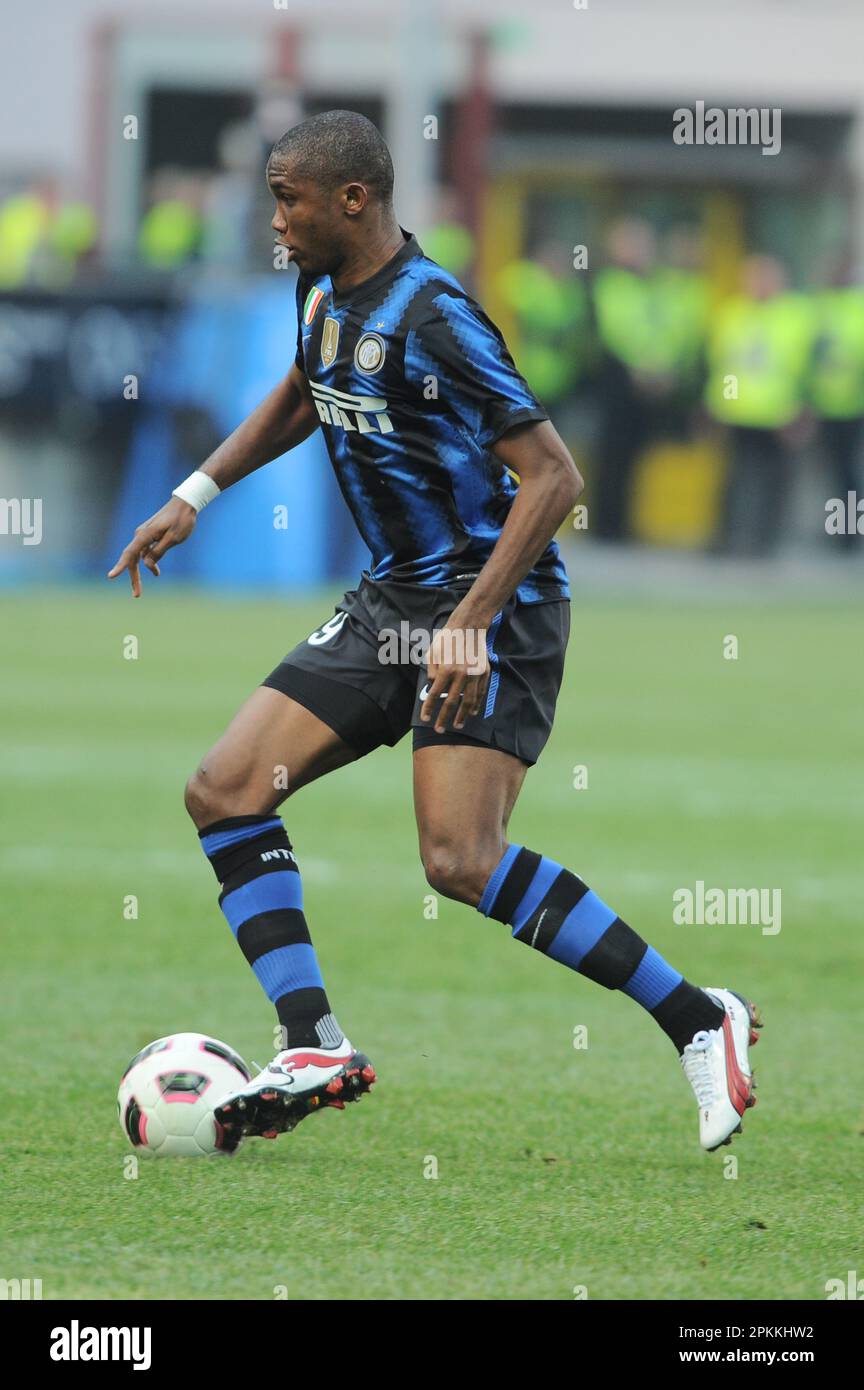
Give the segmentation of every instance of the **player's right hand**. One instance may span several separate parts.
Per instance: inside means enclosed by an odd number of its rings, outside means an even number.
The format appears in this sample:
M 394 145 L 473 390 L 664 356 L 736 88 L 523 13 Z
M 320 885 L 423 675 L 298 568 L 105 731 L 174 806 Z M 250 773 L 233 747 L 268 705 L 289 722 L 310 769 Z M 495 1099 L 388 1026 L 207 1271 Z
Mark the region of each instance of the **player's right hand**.
M 134 535 L 107 576 L 111 580 L 128 569 L 134 598 L 141 596 L 140 566 L 142 562 L 157 578 L 160 572 L 158 562 L 167 550 L 181 543 L 191 534 L 197 519 L 197 513 L 194 507 L 180 498 L 172 496 L 166 504 L 148 520 L 136 528 Z

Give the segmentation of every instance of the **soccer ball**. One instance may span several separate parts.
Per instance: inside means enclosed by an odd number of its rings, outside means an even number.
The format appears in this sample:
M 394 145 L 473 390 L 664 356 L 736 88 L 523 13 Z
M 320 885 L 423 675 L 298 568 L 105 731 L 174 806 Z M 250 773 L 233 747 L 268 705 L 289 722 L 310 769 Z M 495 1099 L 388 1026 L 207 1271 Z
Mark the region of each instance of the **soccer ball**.
M 222 1099 L 250 1078 L 249 1068 L 237 1052 L 224 1043 L 199 1033 L 178 1033 L 153 1041 L 133 1058 L 123 1075 L 118 1092 L 118 1115 L 125 1136 L 136 1152 L 156 1157 L 169 1156 L 205 1157 L 225 1154 L 223 1131 L 212 1112 Z

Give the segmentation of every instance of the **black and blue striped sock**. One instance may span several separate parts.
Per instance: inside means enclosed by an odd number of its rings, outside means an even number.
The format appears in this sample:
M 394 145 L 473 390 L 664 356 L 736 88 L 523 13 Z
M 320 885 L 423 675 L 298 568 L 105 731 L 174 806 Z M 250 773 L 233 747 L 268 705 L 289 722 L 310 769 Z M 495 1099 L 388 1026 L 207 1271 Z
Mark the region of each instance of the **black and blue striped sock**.
M 650 1012 L 681 1052 L 699 1030 L 721 1027 L 725 1012 L 702 990 L 688 982 L 575 875 L 552 860 L 523 847 L 510 845 L 486 885 L 477 910 L 512 927 L 512 936 L 609 989 L 623 991 Z
M 219 903 L 243 952 L 269 999 L 274 1003 L 282 1030 L 282 1047 L 311 1046 L 336 1047 L 344 1036 L 332 1013 L 304 915 L 301 878 L 282 820 L 278 815 L 249 815 L 226 818 L 199 830 L 199 839 L 222 887 Z

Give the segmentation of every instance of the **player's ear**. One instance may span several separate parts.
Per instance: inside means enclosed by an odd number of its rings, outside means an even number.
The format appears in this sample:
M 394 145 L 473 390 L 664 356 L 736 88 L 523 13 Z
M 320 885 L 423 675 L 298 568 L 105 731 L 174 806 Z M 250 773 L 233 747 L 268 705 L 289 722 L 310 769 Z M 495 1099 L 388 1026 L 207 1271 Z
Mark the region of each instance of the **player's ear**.
M 361 183 L 350 183 L 342 190 L 343 205 L 347 213 L 354 215 L 362 211 L 368 201 L 368 194 L 366 189 Z

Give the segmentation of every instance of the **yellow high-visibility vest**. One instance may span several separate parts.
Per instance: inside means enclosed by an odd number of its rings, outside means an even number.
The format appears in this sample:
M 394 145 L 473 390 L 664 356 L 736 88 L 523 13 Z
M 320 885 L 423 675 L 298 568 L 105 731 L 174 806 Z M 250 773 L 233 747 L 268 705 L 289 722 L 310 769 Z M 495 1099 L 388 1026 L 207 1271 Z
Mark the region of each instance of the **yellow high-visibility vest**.
M 588 304 L 586 291 L 575 270 L 571 276 L 557 276 L 544 266 L 529 260 L 516 260 L 503 267 L 496 278 L 496 288 L 517 317 L 518 335 L 515 354 L 518 366 L 532 390 L 543 400 L 554 401 L 566 393 L 578 379 L 584 367 L 588 352 Z
M 864 289 L 856 287 L 827 289 L 815 296 L 816 332 L 808 389 L 809 399 L 818 415 L 829 418 L 853 418 L 864 415 Z
M 709 342 L 709 374 L 704 400 L 712 416 L 722 423 L 768 429 L 785 427 L 797 417 L 804 405 L 806 374 L 814 337 L 815 324 L 812 307 L 804 295 L 789 292 L 760 302 L 740 295 L 725 302 L 718 311 Z
M 704 276 L 696 272 L 672 267 L 665 267 L 658 270 L 653 278 L 655 300 L 658 304 L 672 369 L 679 375 L 694 373 L 700 362 L 708 327 L 709 295 L 707 282 Z
M 602 342 L 611 354 L 635 371 L 678 375 L 695 367 L 704 336 L 707 310 L 707 292 L 702 276 L 669 268 L 644 277 L 623 268 L 608 267 L 597 273 L 593 289 L 598 331 Z
M 475 255 L 475 241 L 470 231 L 460 223 L 450 222 L 441 222 L 423 232 L 420 239 L 423 250 L 427 256 L 452 274 L 458 276 L 464 273 L 470 265 Z
M 11 288 L 24 283 L 28 278 L 33 259 L 49 221 L 48 209 L 41 199 L 32 194 L 21 194 L 7 199 L 0 208 L 0 286 Z
M 62 204 L 46 232 L 46 241 L 56 255 L 68 260 L 74 261 L 91 249 L 96 244 L 98 229 L 95 215 L 87 203 L 74 201 Z
M 202 226 L 201 218 L 195 209 L 180 199 L 167 199 L 152 206 L 145 215 L 140 226 L 138 241 L 139 251 L 143 259 L 155 268 L 170 270 L 182 265 L 198 247 Z

